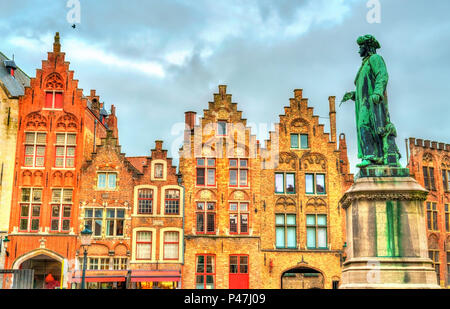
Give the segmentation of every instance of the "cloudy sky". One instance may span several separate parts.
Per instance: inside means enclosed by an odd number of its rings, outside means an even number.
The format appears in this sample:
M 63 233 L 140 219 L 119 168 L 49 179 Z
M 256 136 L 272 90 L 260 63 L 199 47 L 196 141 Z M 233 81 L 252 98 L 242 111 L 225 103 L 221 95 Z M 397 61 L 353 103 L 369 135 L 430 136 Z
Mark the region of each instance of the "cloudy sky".
M 381 7 L 380 23 L 368 23 L 368 0 L 236 0 L 94 1 L 80 0 L 80 21 L 74 30 L 68 20 L 73 0 L 0 0 L 2 7 L 0 14 L 0 51 L 10 57 L 14 54 L 17 64 L 32 77 L 52 46 L 54 32 L 60 31 L 62 48 L 85 94 L 95 88 L 109 111 L 111 103 L 116 106 L 119 119 L 119 136 L 123 151 L 129 156 L 147 155 L 157 139 L 163 139 L 172 157 L 178 148 L 179 135 L 173 134 L 174 123 L 184 122 L 184 111 L 193 110 L 201 114 L 220 84 L 226 84 L 243 115 L 255 127 L 253 132 L 262 140 L 269 136 L 262 128 L 276 122 L 296 88 L 301 88 L 328 131 L 328 96 L 335 95 L 338 102 L 345 92 L 353 89 L 353 81 L 361 61 L 355 41 L 359 35 L 370 33 L 376 36 L 383 47 L 379 51 L 387 63 L 390 79 L 388 88 L 391 118 L 398 132 L 397 144 L 405 157 L 405 138 L 414 137 L 450 143 L 449 101 L 448 96 L 450 68 L 450 0 L 379 0 Z M 357 164 L 354 107 L 350 102 L 337 110 L 338 133 L 346 133 L 351 165 Z

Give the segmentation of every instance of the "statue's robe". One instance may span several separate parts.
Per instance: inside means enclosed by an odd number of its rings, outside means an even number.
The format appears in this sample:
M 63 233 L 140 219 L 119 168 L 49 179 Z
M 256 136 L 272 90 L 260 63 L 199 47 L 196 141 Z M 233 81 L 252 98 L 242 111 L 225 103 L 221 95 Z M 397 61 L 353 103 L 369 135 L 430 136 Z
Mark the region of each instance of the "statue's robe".
M 364 59 L 355 79 L 355 84 L 356 88 L 355 95 L 355 104 L 356 120 L 358 143 L 358 158 L 377 161 L 383 165 L 384 154 L 391 151 L 398 153 L 397 147 L 393 138 L 396 136 L 395 129 L 390 122 L 387 104 L 387 98 L 386 89 L 388 81 L 388 72 L 383 58 L 377 54 L 372 54 Z M 373 94 L 377 94 L 382 98 L 378 104 L 370 103 L 369 99 Z M 383 135 L 389 124 L 393 131 L 387 137 L 387 142 L 383 143 Z

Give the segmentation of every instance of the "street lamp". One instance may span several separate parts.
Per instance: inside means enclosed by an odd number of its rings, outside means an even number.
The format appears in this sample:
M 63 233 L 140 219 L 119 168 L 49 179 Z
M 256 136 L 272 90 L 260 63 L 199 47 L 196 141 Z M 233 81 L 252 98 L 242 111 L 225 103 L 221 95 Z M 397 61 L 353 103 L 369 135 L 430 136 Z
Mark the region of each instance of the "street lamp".
M 88 248 L 91 244 L 91 240 L 92 232 L 89 227 L 90 226 L 86 225 L 84 230 L 80 232 L 81 244 L 81 246 L 84 250 L 83 265 L 83 272 L 82 276 L 81 289 L 85 289 L 85 276 L 87 264 L 87 252 Z
M 8 243 L 11 241 L 7 238 L 9 237 L 6 235 L 2 242 L 3 242 L 3 245 L 5 249 L 5 253 L 8 258 L 9 256 L 9 252 L 7 251 L 8 245 Z

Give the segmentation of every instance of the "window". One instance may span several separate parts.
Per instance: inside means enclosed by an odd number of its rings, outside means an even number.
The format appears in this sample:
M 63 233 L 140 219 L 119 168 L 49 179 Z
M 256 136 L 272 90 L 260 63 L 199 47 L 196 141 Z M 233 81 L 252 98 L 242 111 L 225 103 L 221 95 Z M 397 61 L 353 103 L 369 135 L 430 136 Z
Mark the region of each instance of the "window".
M 216 234 L 215 225 L 215 218 L 216 214 L 215 207 L 215 202 L 197 202 L 196 219 L 196 228 L 197 234 Z
M 109 269 L 109 265 L 110 259 L 108 258 L 99 258 L 99 269 L 102 270 L 107 270 Z
M 154 166 L 154 178 L 160 179 L 163 178 L 163 172 L 164 168 L 163 170 L 164 165 L 161 163 L 156 163 Z
M 114 209 L 107 209 L 106 212 L 106 236 L 123 236 L 123 230 L 125 214 L 125 209 L 116 208 Z
M 445 226 L 446 232 L 450 232 L 450 224 L 449 219 L 450 215 L 449 206 L 448 204 L 445 204 Z
M 296 193 L 295 186 L 295 173 L 275 173 L 275 193 L 285 194 L 294 194 Z
M 139 189 L 138 192 L 138 213 L 141 214 L 152 214 L 153 196 L 153 189 Z
M 140 231 L 142 232 L 137 232 L 136 247 L 136 259 L 141 260 L 151 260 L 152 252 L 152 232 L 150 231 Z
M 438 218 L 437 203 L 427 202 L 427 224 L 428 230 L 438 231 L 438 221 L 437 223 Z
M 432 167 L 423 166 L 424 184 L 425 188 L 429 190 L 436 190 L 435 184 L 434 173 L 434 168 Z
M 92 270 L 98 270 L 99 268 L 99 258 L 88 258 L 87 269 Z M 83 265 L 82 263 L 81 265 Z
M 27 167 L 44 167 L 46 144 L 46 133 L 34 132 L 25 132 L 25 160 L 24 165 Z
M 180 192 L 179 190 L 175 190 L 169 189 L 171 190 L 165 190 L 165 214 L 168 215 L 177 215 L 179 214 L 180 196 Z
M 62 109 L 63 107 L 63 94 L 62 92 L 52 91 L 46 91 L 46 92 L 45 108 L 54 109 Z
M 327 219 L 326 215 L 306 215 L 307 245 L 307 249 L 327 249 Z
M 94 208 L 86 208 L 85 211 L 85 223 L 93 233 L 92 235 L 95 237 L 99 237 L 102 235 L 103 211 L 102 209 Z
M 234 202 L 229 204 L 230 234 L 248 234 L 249 232 L 248 227 L 249 229 L 249 210 L 248 203 L 240 203 Z
M 230 159 L 229 162 L 229 186 L 236 187 L 247 187 L 248 185 L 248 160 L 246 159 Z
M 437 278 L 438 286 L 440 283 L 440 265 L 439 254 L 439 250 L 429 250 L 429 258 L 432 260 L 434 269 L 435 269 Z
M 19 231 L 36 232 L 39 230 L 40 212 L 42 201 L 42 189 L 34 188 L 22 188 L 21 192 L 20 213 Z
M 225 121 L 218 121 L 217 126 L 218 124 L 217 135 L 220 136 L 226 136 L 227 134 L 227 122 Z
M 197 255 L 196 260 L 196 289 L 215 289 L 215 255 Z
M 296 214 L 276 214 L 275 222 L 276 226 L 276 248 L 292 248 L 290 249 L 297 248 L 296 232 L 297 233 Z
M 51 214 L 51 232 L 67 232 L 70 230 L 71 214 L 72 201 L 73 189 L 52 189 Z
M 164 232 L 164 260 L 178 260 L 179 258 L 179 232 L 171 231 L 169 232 Z
M 326 194 L 325 183 L 325 174 L 306 174 L 305 177 L 305 190 L 306 194 Z
M 76 138 L 76 134 L 62 133 L 56 133 L 56 154 L 55 167 L 60 168 L 73 168 L 75 163 L 75 158 Z
M 204 158 L 200 158 L 202 159 L 197 159 L 197 170 L 196 168 L 197 174 L 197 186 L 215 186 L 215 159 L 210 158 L 206 159 Z
M 116 270 L 126 270 L 127 268 L 128 259 L 126 258 L 113 258 L 113 269 Z
M 115 173 L 100 172 L 99 174 L 98 172 L 98 177 L 97 188 L 100 189 L 111 190 L 116 189 L 116 182 L 117 174 Z
M 447 284 L 450 284 L 450 242 L 448 239 L 447 241 L 447 250 L 446 254 L 447 262 Z
M 306 134 L 291 134 L 291 148 L 294 149 L 307 149 L 309 148 L 308 139 L 308 135 Z

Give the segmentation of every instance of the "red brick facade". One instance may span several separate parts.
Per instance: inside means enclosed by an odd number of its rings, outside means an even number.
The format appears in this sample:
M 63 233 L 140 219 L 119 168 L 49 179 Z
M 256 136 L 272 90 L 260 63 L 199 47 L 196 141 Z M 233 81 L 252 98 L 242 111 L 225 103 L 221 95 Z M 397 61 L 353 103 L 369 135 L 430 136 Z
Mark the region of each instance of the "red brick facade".
M 443 287 L 450 287 L 450 211 L 449 207 L 450 203 L 450 145 L 427 140 L 413 138 L 409 138 L 409 149 L 410 155 L 408 165 L 411 175 L 423 186 L 429 191 L 428 197 L 424 205 L 424 211 L 426 215 L 427 223 L 427 236 L 428 240 L 429 256 L 432 260 L 438 276 L 438 283 Z
M 106 134 L 106 128 L 88 107 L 88 100 L 78 87 L 78 81 L 74 79 L 74 72 L 70 70 L 59 42 L 59 34 L 56 34 L 52 52 L 48 52 L 48 58 L 42 62 L 42 68 L 36 71 L 36 77 L 31 78 L 30 87 L 26 87 L 24 96 L 19 98 L 19 120 L 17 146 L 15 161 L 14 187 L 11 208 L 9 256 L 5 263 L 6 268 L 22 269 L 22 264 L 32 258 L 46 256 L 60 263 L 69 264 L 75 257 L 78 227 L 80 172 L 81 167 L 94 143 L 94 125 L 97 139 Z M 56 282 L 60 279 L 61 266 L 58 271 L 54 266 L 51 271 Z M 38 278 L 39 284 L 45 285 L 43 278 Z M 36 277 L 43 275 L 34 273 Z M 65 284 L 67 278 L 62 278 Z

